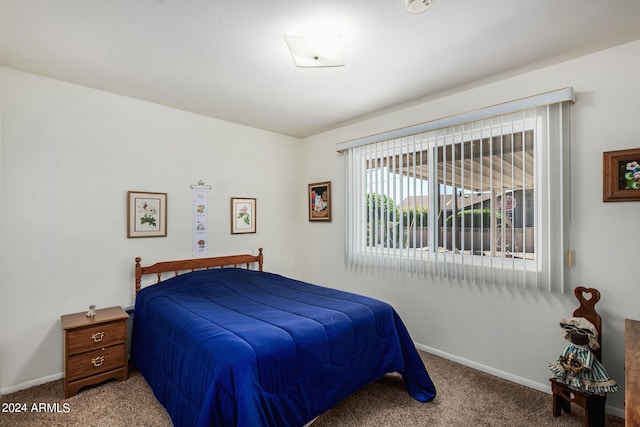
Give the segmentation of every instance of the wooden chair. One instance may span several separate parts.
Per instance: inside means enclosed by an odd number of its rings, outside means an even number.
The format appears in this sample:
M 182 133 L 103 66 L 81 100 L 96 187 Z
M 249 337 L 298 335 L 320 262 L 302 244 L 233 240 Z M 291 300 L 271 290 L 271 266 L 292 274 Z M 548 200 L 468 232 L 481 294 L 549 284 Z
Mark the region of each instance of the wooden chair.
M 572 403 L 576 404 L 584 409 L 584 427 L 600 427 L 605 425 L 605 408 L 606 394 L 601 395 L 585 392 L 575 390 L 562 383 L 555 378 L 550 379 L 552 389 L 553 401 L 553 414 L 555 418 L 561 415 L 561 411 L 570 412 Z M 583 317 L 592 323 L 595 327 L 598 333 L 598 342 L 600 345 L 602 341 L 601 322 L 601 318 L 595 309 L 595 304 L 600 300 L 600 292 L 594 288 L 576 287 L 573 292 L 581 305 L 573 312 L 573 317 Z M 601 355 L 601 346 L 593 352 L 596 358 L 602 362 Z

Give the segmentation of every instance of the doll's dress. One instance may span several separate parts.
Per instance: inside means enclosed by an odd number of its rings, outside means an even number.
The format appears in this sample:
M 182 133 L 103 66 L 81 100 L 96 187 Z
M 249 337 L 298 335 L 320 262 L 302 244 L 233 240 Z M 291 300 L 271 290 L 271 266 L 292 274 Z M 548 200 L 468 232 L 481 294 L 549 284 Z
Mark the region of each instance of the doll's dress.
M 573 344 L 569 344 L 564 350 L 557 360 L 549 364 L 549 367 L 559 381 L 574 389 L 581 391 L 598 394 L 618 391 L 619 385 L 608 374 L 605 368 L 595 356 L 588 346 L 584 346 Z M 573 360 L 587 369 L 576 372 L 569 370 L 563 366 L 562 361 Z

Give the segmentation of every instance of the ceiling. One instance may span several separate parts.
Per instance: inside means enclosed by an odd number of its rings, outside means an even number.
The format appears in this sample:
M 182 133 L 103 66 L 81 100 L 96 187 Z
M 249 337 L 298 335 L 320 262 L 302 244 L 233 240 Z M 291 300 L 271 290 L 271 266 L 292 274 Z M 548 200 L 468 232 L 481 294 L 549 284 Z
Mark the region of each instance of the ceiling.
M 386 111 L 451 92 L 537 68 L 640 38 L 640 0 L 434 0 L 430 9 L 421 14 L 408 14 L 404 0 L 40 0 L 0 0 L 0 65 L 291 136 L 304 137 Z M 328 68 L 297 68 L 282 37 L 286 34 L 299 35 L 313 30 L 342 33 L 345 66 Z

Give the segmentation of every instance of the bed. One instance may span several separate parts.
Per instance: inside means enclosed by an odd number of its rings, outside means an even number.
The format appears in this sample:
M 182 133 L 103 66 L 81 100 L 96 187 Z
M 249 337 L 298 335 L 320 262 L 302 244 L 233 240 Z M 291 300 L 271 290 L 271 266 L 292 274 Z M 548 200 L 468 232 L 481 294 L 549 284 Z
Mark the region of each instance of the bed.
M 150 386 L 159 402 L 166 408 L 175 426 L 302 426 L 365 385 L 391 372 L 401 373 L 408 392 L 418 401 L 425 402 L 435 398 L 435 388 L 401 319 L 389 304 L 371 298 L 311 284 L 263 271 L 263 253 L 261 248 L 258 255 L 241 255 L 162 262 L 142 267 L 140 258 L 136 258 L 135 277 L 136 296 L 132 346 L 134 363 Z M 156 283 L 142 286 L 145 275 L 151 275 Z M 165 272 L 171 272 L 172 278 L 163 278 Z

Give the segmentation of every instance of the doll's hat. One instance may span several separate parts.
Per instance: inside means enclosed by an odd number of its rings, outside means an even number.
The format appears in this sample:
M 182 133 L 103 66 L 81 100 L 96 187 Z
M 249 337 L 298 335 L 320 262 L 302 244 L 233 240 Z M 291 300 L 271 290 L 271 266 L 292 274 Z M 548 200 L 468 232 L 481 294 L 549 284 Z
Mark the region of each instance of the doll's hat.
M 589 347 L 594 350 L 600 347 L 598 340 L 598 333 L 595 325 L 583 317 L 573 317 L 561 320 L 560 325 L 563 330 L 563 337 L 567 340 L 570 332 L 574 332 L 583 335 L 587 335 L 589 338 Z

